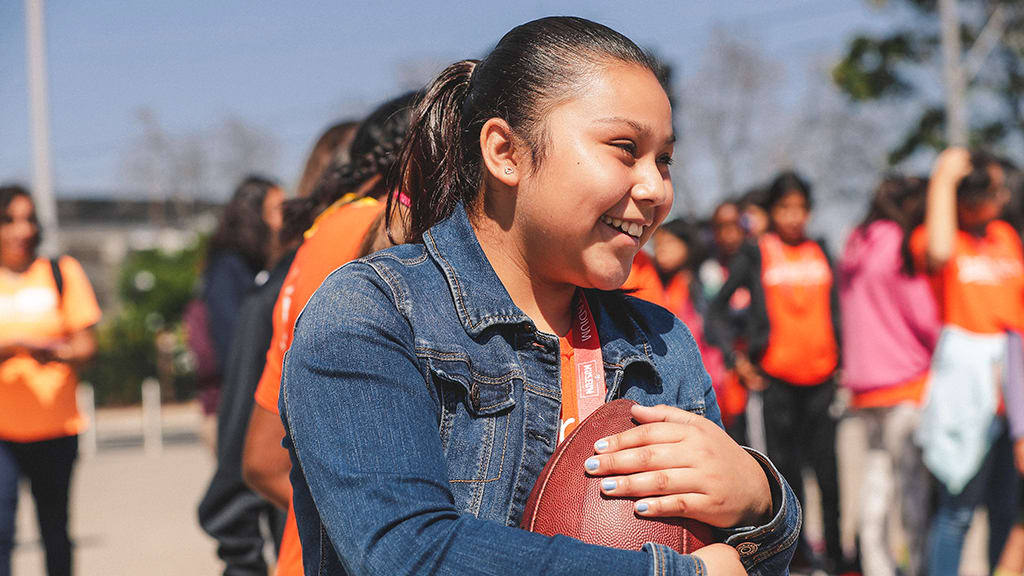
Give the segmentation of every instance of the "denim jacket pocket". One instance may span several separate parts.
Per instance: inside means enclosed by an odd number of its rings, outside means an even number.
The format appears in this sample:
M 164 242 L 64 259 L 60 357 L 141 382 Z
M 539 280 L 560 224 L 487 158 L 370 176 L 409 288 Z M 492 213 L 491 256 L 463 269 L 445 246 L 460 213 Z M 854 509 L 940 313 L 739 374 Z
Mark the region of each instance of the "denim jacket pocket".
M 442 352 L 420 348 L 416 351 L 427 364 L 432 382 L 440 400 L 439 432 L 448 467 L 449 484 L 457 505 L 461 509 L 479 516 L 485 490 L 492 484 L 500 484 L 506 465 L 506 454 L 511 451 L 509 435 L 511 426 L 509 420 L 516 402 L 514 393 L 517 379 L 522 384 L 523 376 L 519 367 L 508 366 L 496 371 L 491 366 L 488 374 L 471 363 L 468 356 L 458 352 Z

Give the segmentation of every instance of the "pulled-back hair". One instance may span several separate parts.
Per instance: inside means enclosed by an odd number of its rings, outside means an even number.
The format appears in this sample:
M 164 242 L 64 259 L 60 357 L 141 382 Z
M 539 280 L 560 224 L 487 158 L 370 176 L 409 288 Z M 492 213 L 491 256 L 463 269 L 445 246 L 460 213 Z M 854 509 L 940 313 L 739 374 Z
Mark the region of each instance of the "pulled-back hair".
M 536 168 L 544 158 L 547 140 L 544 118 L 553 107 L 577 97 L 585 87 L 587 78 L 609 63 L 620 62 L 644 67 L 658 77 L 661 70 L 651 57 L 625 36 L 603 25 L 575 17 L 549 17 L 528 22 L 509 31 L 484 60 L 464 60 L 449 66 L 433 81 L 413 116 L 408 137 L 399 160 L 398 188 L 412 200 L 405 235 L 406 240 L 416 242 L 426 230 L 449 215 L 460 201 L 471 211 L 481 187 L 481 155 L 479 136 L 483 126 L 490 118 L 500 118 L 510 126 L 514 136 L 530 150 L 532 167 Z M 389 235 L 394 204 L 390 196 L 387 214 Z
M 281 233 L 281 242 L 287 244 L 300 238 L 321 212 L 347 193 L 359 191 L 361 195 L 381 198 L 391 187 L 392 178 L 387 178 L 394 168 L 409 125 L 411 114 L 419 93 L 410 92 L 386 102 L 378 107 L 361 123 L 352 140 L 349 160 L 343 163 L 333 162 L 320 178 L 308 197 L 292 199 L 284 204 L 284 223 Z M 372 187 L 364 190 L 358 190 L 377 176 Z
M 786 170 L 777 175 L 768 188 L 765 201 L 765 208 L 770 210 L 790 192 L 797 192 L 803 196 L 808 210 L 812 208 L 813 202 L 810 184 L 796 172 L 791 170 Z

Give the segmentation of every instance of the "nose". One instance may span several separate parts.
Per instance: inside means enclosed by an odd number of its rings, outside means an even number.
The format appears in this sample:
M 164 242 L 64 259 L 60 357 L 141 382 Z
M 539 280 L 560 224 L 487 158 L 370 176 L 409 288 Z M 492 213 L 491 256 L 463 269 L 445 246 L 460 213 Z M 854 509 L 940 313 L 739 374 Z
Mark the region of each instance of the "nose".
M 667 175 L 667 167 L 665 173 L 654 160 L 638 165 L 637 179 L 632 188 L 631 195 L 638 204 L 645 204 L 655 208 L 667 204 L 670 208 L 673 198 L 673 191 L 671 180 Z

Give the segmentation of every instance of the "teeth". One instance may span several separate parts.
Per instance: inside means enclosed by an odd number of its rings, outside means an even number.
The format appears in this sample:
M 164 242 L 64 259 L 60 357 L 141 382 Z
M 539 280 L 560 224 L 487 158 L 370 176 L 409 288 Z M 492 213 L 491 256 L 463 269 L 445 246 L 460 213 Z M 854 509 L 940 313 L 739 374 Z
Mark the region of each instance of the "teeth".
M 628 222 L 606 215 L 602 217 L 602 221 L 619 230 L 633 237 L 637 238 L 641 237 L 645 228 L 642 224 Z

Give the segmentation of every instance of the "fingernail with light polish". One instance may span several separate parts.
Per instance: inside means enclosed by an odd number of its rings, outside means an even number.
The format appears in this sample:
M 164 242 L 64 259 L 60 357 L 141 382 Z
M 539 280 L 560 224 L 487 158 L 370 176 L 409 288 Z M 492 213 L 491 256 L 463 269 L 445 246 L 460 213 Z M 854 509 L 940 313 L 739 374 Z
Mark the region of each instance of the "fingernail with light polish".
M 592 457 L 586 460 L 585 465 L 586 469 L 590 471 L 596 470 L 599 466 L 599 459 Z
M 617 481 L 613 479 L 604 479 L 601 484 L 602 488 L 607 491 L 613 491 L 617 486 Z
M 649 509 L 649 505 L 645 502 L 641 502 L 636 505 L 636 510 L 641 513 L 645 512 Z
M 602 451 L 607 449 L 609 445 L 608 441 L 603 439 L 598 441 L 597 441 L 594 446 L 596 451 Z

